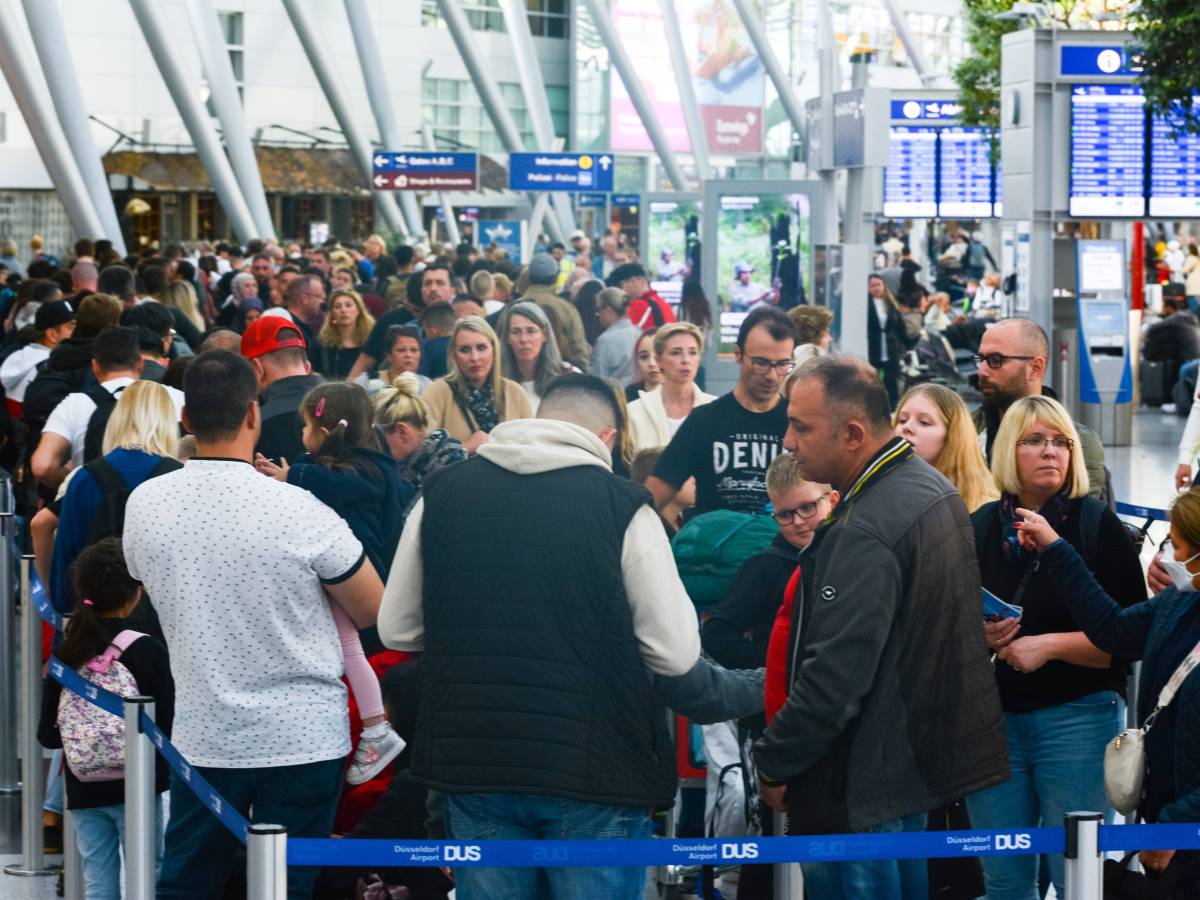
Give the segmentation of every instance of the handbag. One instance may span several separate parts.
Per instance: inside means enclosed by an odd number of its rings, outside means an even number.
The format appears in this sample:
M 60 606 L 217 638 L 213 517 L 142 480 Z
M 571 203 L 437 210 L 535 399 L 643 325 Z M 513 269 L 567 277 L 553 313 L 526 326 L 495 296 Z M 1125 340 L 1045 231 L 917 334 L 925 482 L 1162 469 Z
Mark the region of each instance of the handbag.
M 1104 776 L 1107 799 L 1112 807 L 1123 814 L 1132 812 L 1141 800 L 1146 766 L 1145 757 L 1145 739 L 1160 712 L 1171 703 L 1183 682 L 1200 663 L 1200 643 L 1198 643 L 1179 665 L 1160 693 L 1156 706 L 1141 728 L 1125 729 L 1107 744 L 1104 754 Z
M 1179 876 L 1178 868 L 1168 865 L 1166 872 L 1153 878 L 1143 873 L 1132 871 L 1129 867 L 1138 851 L 1128 853 L 1122 860 L 1108 860 L 1104 861 L 1103 882 L 1103 900 L 1168 900 Z

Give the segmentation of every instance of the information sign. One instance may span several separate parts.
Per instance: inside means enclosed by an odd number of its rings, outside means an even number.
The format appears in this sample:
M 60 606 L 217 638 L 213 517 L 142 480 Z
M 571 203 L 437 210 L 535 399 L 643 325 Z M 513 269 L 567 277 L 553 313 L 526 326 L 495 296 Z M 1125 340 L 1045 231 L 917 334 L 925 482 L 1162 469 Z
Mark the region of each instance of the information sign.
M 613 189 L 614 159 L 609 153 L 510 153 L 509 158 L 509 186 L 511 190 L 528 191 L 589 191 L 608 192 Z
M 942 128 L 940 132 L 938 215 L 942 217 L 984 218 L 992 215 L 992 166 L 990 158 L 990 148 L 986 133 L 982 128 L 955 126 Z
M 1071 101 L 1072 141 L 1071 150 L 1069 214 L 1073 216 L 1105 216 L 1140 217 L 1145 214 L 1144 180 L 1145 166 L 1145 99 L 1140 89 L 1131 85 L 1082 85 L 1072 88 Z
M 373 166 L 372 187 L 377 190 L 415 191 L 478 190 L 478 154 L 469 152 L 402 152 L 376 152 L 372 158 Z

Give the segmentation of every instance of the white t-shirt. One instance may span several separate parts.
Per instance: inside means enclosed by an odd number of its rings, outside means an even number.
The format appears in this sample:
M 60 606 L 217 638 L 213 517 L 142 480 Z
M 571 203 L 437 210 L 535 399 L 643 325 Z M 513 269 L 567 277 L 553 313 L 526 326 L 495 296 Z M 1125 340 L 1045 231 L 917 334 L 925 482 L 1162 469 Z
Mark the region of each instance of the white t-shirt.
M 264 768 L 304 764 L 346 756 L 350 749 L 341 647 L 322 583 L 337 583 L 351 576 L 361 564 L 365 553 L 345 521 L 306 490 L 258 474 L 250 464 L 234 460 L 192 459 L 181 470 L 145 482 L 132 492 L 127 508 L 123 538 L 127 566 L 152 597 L 169 647 L 176 692 L 173 741 L 192 765 L 222 768 Z
M 28 386 L 37 374 L 37 366 L 49 357 L 51 349 L 43 344 L 34 342 L 11 354 L 0 367 L 0 384 L 3 384 L 7 397 L 16 402 L 23 402 L 24 394 Z
M 88 426 L 97 404 L 85 392 L 76 392 L 68 395 L 55 407 L 48 418 L 43 431 L 59 435 L 71 444 L 71 461 L 77 467 L 83 464 L 84 445 Z M 102 383 L 103 387 L 112 393 L 133 383 L 135 379 L 128 377 L 118 377 Z M 165 386 L 175 406 L 178 422 L 184 403 L 184 394 L 176 388 Z
M 668 416 L 666 420 L 668 425 L 668 429 L 669 435 L 673 438 L 679 429 L 686 417 L 672 418 Z

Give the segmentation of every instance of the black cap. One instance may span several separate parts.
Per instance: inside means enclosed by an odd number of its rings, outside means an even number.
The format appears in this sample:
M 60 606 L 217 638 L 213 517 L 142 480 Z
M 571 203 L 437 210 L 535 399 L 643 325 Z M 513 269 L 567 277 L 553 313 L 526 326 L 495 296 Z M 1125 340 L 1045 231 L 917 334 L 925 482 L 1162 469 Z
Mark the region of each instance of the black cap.
M 636 277 L 648 278 L 647 272 L 643 266 L 637 263 L 626 263 L 614 269 L 606 279 L 606 284 L 611 287 L 619 287 L 625 280 Z
M 145 325 L 137 325 L 136 329 L 138 337 L 138 345 L 141 350 L 152 350 L 161 353 L 163 350 L 163 338 L 157 334 L 151 329 Z
M 53 301 L 42 303 L 36 311 L 34 325 L 36 331 L 43 331 L 74 320 L 75 313 L 70 303 L 65 301 Z

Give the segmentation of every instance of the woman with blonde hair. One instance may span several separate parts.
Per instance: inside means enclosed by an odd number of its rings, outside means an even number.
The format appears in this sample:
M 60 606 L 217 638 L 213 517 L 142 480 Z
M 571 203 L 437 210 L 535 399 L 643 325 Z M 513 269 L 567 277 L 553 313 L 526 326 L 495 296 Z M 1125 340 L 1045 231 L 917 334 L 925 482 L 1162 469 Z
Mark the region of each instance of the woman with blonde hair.
M 448 375 L 434 382 L 426 391 L 423 398 L 432 412 L 431 422 L 462 442 L 468 452 L 473 453 L 485 442 L 492 429 L 502 421 L 532 417 L 533 413 L 527 394 L 520 384 L 503 377 L 499 343 L 495 332 L 481 316 L 466 316 L 455 321 L 447 356 Z
M 57 609 L 66 615 L 73 611 L 76 599 L 69 574 L 71 565 L 84 548 L 109 535 L 100 533 L 107 517 L 99 515 L 115 495 L 131 492 L 146 480 L 182 468 L 175 456 L 179 440 L 178 418 L 175 406 L 167 389 L 158 383 L 139 380 L 120 391 L 105 430 L 101 455 L 74 472 L 69 481 L 62 499 L 50 566 L 50 594 Z M 136 613 L 140 623 L 131 627 L 161 636 L 157 621 L 148 603 Z
M 917 455 L 933 466 L 955 486 L 963 498 L 969 512 L 973 512 L 985 503 L 999 499 L 999 493 L 985 460 L 967 406 L 956 393 L 942 385 L 922 384 L 908 390 L 902 398 L 893 417 L 895 433 L 909 441 Z
M 415 503 L 424 479 L 445 466 L 464 460 L 467 456 L 462 443 L 442 428 L 433 428 L 433 412 L 420 394 L 422 387 L 416 373 L 406 372 L 396 376 L 390 385 L 381 389 L 374 397 L 374 425 L 382 433 L 387 450 L 399 466 L 401 478 L 415 486 L 418 491 L 411 502 Z
M 1139 558 L 1114 511 L 1088 495 L 1089 481 L 1079 436 L 1069 414 L 1057 401 L 1039 395 L 1018 399 L 1004 414 L 993 445 L 992 472 L 1002 497 L 979 508 L 971 517 L 983 588 L 1012 607 L 984 617 L 986 637 L 993 660 L 1012 771 L 1011 779 L 966 798 L 973 828 L 1019 830 L 1057 825 L 1073 809 L 1107 810 L 1103 771 L 1104 746 L 1123 728 L 1127 662 L 1101 650 L 1092 641 L 1037 554 L 1020 541 L 1022 511 L 1038 513 L 1038 520 L 1069 543 L 1106 593 L 1124 608 L 1147 599 Z M 992 900 L 1025 900 L 1038 895 L 1038 856 L 983 858 L 987 896 Z M 1063 896 L 1064 857 L 1057 854 L 1046 857 L 1057 895 Z
M 635 450 L 667 446 L 682 423 L 695 407 L 712 402 L 716 397 L 702 391 L 695 382 L 703 359 L 704 338 L 699 326 L 688 322 L 676 322 L 659 327 L 653 334 L 653 348 L 658 370 L 661 374 L 661 382 L 651 390 L 639 392 L 639 397 L 630 403 L 628 409 L 629 426 Z
M 375 323 L 374 319 L 366 309 L 361 295 L 352 290 L 340 290 L 333 293 L 330 300 L 328 316 L 318 336 L 317 370 L 332 381 L 344 379 L 352 369 Z
M 182 314 L 201 334 L 207 327 L 199 310 L 198 302 L 194 288 L 190 283 L 183 281 L 176 281 L 168 284 L 162 292 L 159 298 L 163 305 L 172 310 Z

